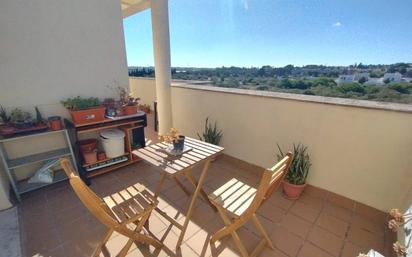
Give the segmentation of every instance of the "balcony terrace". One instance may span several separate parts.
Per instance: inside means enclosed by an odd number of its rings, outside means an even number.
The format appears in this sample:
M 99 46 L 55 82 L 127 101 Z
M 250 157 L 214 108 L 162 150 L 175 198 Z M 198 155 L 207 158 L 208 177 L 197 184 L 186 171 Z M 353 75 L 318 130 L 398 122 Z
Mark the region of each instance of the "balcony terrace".
M 299 200 L 286 200 L 279 189 L 256 211 L 274 245 L 274 250 L 265 248 L 260 256 L 287 257 L 355 257 L 374 248 L 386 257 L 395 256 L 391 245 L 397 240 L 404 244 L 412 237 L 411 228 L 399 230 L 397 234 L 387 230 L 387 212 L 392 208 L 399 208 L 403 212 L 411 212 L 412 198 L 411 154 L 412 150 L 412 106 L 408 105 L 248 90 L 222 88 L 171 80 L 171 72 L 168 6 L 168 0 L 132 0 L 112 1 L 90 0 L 53 1 L 39 0 L 30 2 L 7 0 L 0 2 L 0 104 L 8 111 L 18 108 L 32 113 L 36 106 L 44 117 L 57 116 L 71 118 L 60 101 L 78 95 L 103 99 L 113 97 L 113 92 L 107 88 L 108 84 L 130 89 L 131 95 L 142 98 L 140 103 L 152 105 L 156 102 L 159 121 L 159 133 L 163 134 L 173 127 L 177 128 L 183 135 L 194 138 L 202 131 L 207 117 L 216 122 L 224 134 L 221 142 L 224 152 L 210 167 L 204 186 L 208 194 L 233 178 L 255 187 L 261 176 L 262 167 L 271 167 L 276 160 L 277 143 L 284 149 L 290 149 L 293 143 L 302 143 L 307 146 L 313 166 L 307 178 L 308 185 Z M 49 148 L 70 151 L 63 136 L 56 133 L 40 140 L 30 137 L 20 144 L 5 143 L 10 156 L 0 156 L 0 256 L 11 257 L 75 257 L 90 256 L 103 235 L 105 227 L 92 216 L 75 194 L 66 180 L 23 195 L 22 202 L 15 201 L 11 182 L 29 179 L 41 165 L 37 162 L 28 166 L 14 165 L 13 176 L 6 176 L 7 160 L 39 154 Z M 180 256 L 186 257 L 241 256 L 231 237 L 226 237 L 213 248 L 209 243 L 210 236 L 223 226 L 218 214 L 199 197 L 181 247 L 176 250 L 179 230 L 155 211 L 149 220 L 148 230 L 165 245 L 161 251 L 139 244 L 133 244 L 127 256 Z M 152 24 L 154 59 L 156 78 L 129 78 L 122 23 L 124 18 L 144 10 L 150 10 Z M 153 193 L 160 178 L 159 170 L 141 160 L 132 165 L 93 178 L 90 188 L 99 196 L 104 197 L 136 183 L 142 183 Z M 190 199 L 173 181 L 168 179 L 160 196 L 159 208 L 182 222 Z M 250 223 L 238 231 L 248 251 L 258 242 L 257 232 Z M 103 256 L 114 256 L 128 239 L 116 232 L 109 240 Z M 157 142 L 157 135 L 153 127 L 153 116 L 149 115 L 145 135 L 153 142 Z M 193 172 L 199 177 L 200 171 L 197 167 Z M 193 188 L 188 182 L 183 181 L 187 188 Z M 7 214 L 11 214 L 11 219 L 2 219 Z
M 300 199 L 295 201 L 284 198 L 280 190 L 275 193 L 258 209 L 258 214 L 276 248 L 274 251 L 267 248 L 260 256 L 286 257 L 353 257 L 373 249 L 390 256 L 394 234 L 387 230 L 385 213 L 363 204 L 334 193 L 309 185 Z M 62 182 L 56 185 L 28 194 L 18 208 L 21 228 L 23 256 L 73 257 L 90 256 L 104 232 L 104 227 L 85 208 L 74 193 L 68 182 Z M 207 204 L 199 200 L 193 215 L 180 250 L 176 251 L 175 247 L 179 232 L 164 218 L 156 212 L 149 218 L 149 229 L 165 246 L 161 252 L 140 244 L 133 245 L 127 256 L 240 256 L 230 237 L 216 244 L 216 249 L 210 247 L 209 240 L 212 234 L 223 226 L 221 219 Z M 136 183 L 141 183 L 154 192 L 160 177 L 159 171 L 145 162 L 140 162 L 134 165 L 93 179 L 91 189 L 100 196 L 106 196 Z M 256 185 L 260 178 L 259 168 L 224 154 L 211 165 L 205 184 L 206 191 L 211 192 L 234 177 L 250 185 Z M 190 199 L 172 180 L 168 180 L 160 197 L 159 207 L 173 217 L 178 215 L 181 222 Z M 239 233 L 249 251 L 258 243 L 257 233 L 249 223 L 246 229 L 242 228 Z M 112 256 L 117 253 L 128 239 L 120 234 L 114 234 L 107 244 L 107 250 Z M 151 123 L 147 130 L 153 142 L 157 140 Z M 192 185 L 185 181 L 188 189 Z M 199 174 L 200 170 L 196 169 L 195 174 Z M 151 122 L 153 117 L 148 117 Z

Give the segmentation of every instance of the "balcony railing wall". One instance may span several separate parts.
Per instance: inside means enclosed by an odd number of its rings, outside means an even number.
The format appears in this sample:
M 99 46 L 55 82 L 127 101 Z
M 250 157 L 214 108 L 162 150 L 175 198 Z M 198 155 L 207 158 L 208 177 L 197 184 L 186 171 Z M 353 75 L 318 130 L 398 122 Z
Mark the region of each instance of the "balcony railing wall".
M 308 146 L 313 165 L 308 178 L 308 183 L 345 196 L 384 211 L 404 204 L 411 186 L 410 175 L 412 164 L 410 156 L 412 149 L 412 134 L 409 130 L 412 126 L 412 116 L 407 105 L 383 105 L 371 102 L 353 101 L 329 98 L 298 96 L 220 88 L 174 83 L 172 87 L 172 100 L 173 126 L 186 135 L 196 137 L 197 133 L 202 131 L 206 117 L 216 121 L 224 133 L 222 143 L 227 154 L 264 167 L 270 166 L 276 161 L 277 143 L 284 149 L 291 148 L 293 143 L 302 143 Z M 153 104 L 155 97 L 155 87 L 154 80 L 145 78 L 130 78 L 131 91 L 142 99 L 143 103 Z

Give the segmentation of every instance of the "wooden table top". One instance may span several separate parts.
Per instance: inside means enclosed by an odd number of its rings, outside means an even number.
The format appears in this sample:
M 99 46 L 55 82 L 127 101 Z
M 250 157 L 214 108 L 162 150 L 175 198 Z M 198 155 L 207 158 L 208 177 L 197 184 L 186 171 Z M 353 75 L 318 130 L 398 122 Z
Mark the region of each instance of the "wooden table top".
M 222 152 L 225 148 L 191 138 L 187 137 L 186 136 L 184 145 L 193 149 L 188 152 L 178 156 L 172 156 L 165 153 L 164 150 L 169 146 L 167 143 L 163 142 L 147 146 L 143 148 L 133 151 L 132 153 L 140 158 L 170 174 L 174 174 L 183 171 L 196 165 L 208 159 L 217 155 Z

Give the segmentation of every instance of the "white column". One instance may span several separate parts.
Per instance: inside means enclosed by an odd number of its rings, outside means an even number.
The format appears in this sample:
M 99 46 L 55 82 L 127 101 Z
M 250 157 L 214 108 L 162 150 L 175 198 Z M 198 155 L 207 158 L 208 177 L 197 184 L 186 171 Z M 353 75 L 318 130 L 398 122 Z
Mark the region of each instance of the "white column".
M 151 8 L 152 30 L 153 36 L 154 58 L 156 82 L 156 96 L 158 109 L 159 127 L 159 134 L 165 134 L 172 127 L 171 92 L 171 68 L 170 45 L 169 30 L 168 7 L 168 0 L 151 0 Z

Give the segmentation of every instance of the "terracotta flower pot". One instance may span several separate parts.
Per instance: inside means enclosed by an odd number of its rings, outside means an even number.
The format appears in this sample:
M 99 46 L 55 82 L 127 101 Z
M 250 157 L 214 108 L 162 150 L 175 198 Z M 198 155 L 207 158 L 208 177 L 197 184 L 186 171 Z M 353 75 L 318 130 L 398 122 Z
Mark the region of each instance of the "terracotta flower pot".
M 283 191 L 286 198 L 291 199 L 298 199 L 303 191 L 306 185 L 306 183 L 301 185 L 297 185 L 289 183 L 285 181 L 283 181 Z
M 70 112 L 72 119 L 75 124 L 83 124 L 93 122 L 103 121 L 105 118 L 105 110 L 106 108 L 102 106 L 103 107 L 99 107 L 82 110 L 76 110 L 78 111 L 71 110 Z
M 104 152 L 98 152 L 97 158 L 99 162 L 100 161 L 107 159 L 106 153 Z
M 50 127 L 50 129 L 55 131 L 57 130 L 61 130 L 63 126 L 62 125 L 61 117 L 57 116 L 53 116 L 48 118 Z
M 86 164 L 93 164 L 97 162 L 97 150 L 95 149 L 89 152 L 83 152 L 83 157 Z
M 80 150 L 82 153 L 86 152 L 90 152 L 96 149 L 97 147 L 97 143 L 98 143 L 97 139 L 85 139 L 87 140 L 83 140 L 79 141 L 79 146 Z
M 138 107 L 136 106 L 125 106 L 121 109 L 123 109 L 123 115 L 132 115 L 137 113 L 138 111 Z

